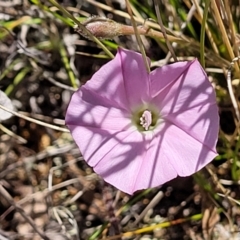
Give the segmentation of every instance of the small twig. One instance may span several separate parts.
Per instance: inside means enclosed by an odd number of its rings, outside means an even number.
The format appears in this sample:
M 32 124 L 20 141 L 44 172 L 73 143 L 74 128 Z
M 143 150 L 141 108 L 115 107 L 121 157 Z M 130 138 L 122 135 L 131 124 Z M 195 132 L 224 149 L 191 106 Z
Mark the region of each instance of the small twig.
M 238 205 L 240 205 L 240 204 L 239 200 L 236 200 L 230 196 L 224 195 L 226 194 L 217 193 L 217 195 L 222 196 L 220 197 L 226 198 L 231 201 Z
M 27 143 L 27 140 L 23 138 L 20 136 L 19 136 L 13 132 L 8 129 L 0 123 L 0 130 L 1 130 L 7 134 L 8 135 L 18 140 L 20 143 L 25 144 Z
M 46 240 L 50 240 L 49 239 L 45 234 L 43 231 L 38 228 L 37 227 L 32 219 L 28 216 L 26 214 L 22 208 L 16 203 L 14 201 L 7 191 L 0 185 L 0 195 L 6 200 L 10 203 L 10 205 L 14 206 L 14 207 L 19 213 L 32 227 L 39 235 L 42 238 Z
M 16 112 L 4 107 L 4 106 L 0 104 L 0 109 L 4 110 L 11 113 L 16 116 L 24 119 L 31 122 L 35 123 L 39 125 L 53 129 L 59 131 L 65 132 L 69 132 L 69 130 L 65 128 L 64 128 L 54 125 L 40 121 L 23 115 L 17 112 Z
M 161 191 L 160 190 L 157 194 L 150 202 L 146 207 L 141 213 L 135 221 L 132 226 L 133 227 L 134 227 L 139 223 L 149 210 L 155 207 L 164 196 L 164 193 Z
M 225 179 L 219 179 L 219 182 L 223 185 L 231 186 L 235 184 L 236 184 L 240 185 L 240 180 L 236 181 Z
M 74 88 L 70 86 L 64 84 L 56 81 L 56 80 L 50 77 L 47 77 L 46 80 L 47 80 L 56 86 L 57 86 L 61 88 L 66 90 L 73 91 L 73 92 L 76 91 L 76 88 Z
M 65 121 L 64 119 L 54 118 L 50 116 L 47 116 L 37 113 L 30 112 L 32 113 L 22 111 L 18 111 L 18 113 L 23 115 L 26 116 L 31 117 L 38 120 L 47 122 L 48 123 L 52 123 L 58 125 L 65 126 Z
M 34 198 L 34 196 L 36 196 L 40 193 L 44 196 L 42 197 L 44 197 L 57 190 L 68 186 L 72 184 L 75 184 L 80 182 L 81 184 L 81 181 L 78 176 L 78 178 L 73 178 L 60 183 L 53 186 L 50 192 L 48 189 L 44 189 L 42 192 L 37 192 L 31 195 L 26 197 L 26 198 L 20 200 L 19 203 L 22 204 L 28 201 L 29 200 Z

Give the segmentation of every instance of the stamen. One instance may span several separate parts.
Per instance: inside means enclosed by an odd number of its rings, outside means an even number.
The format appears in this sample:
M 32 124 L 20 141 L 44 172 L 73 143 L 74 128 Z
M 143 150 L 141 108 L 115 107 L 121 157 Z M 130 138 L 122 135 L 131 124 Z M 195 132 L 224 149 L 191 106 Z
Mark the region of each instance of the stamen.
M 151 111 L 147 110 L 145 110 L 140 118 L 140 126 L 141 124 L 143 128 L 147 131 L 152 123 L 152 115 Z

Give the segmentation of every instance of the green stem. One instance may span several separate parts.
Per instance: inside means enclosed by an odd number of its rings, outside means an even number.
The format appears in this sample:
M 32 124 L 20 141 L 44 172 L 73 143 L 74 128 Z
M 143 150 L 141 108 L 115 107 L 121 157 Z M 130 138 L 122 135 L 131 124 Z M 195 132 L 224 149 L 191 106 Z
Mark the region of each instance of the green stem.
M 207 20 L 208 15 L 208 11 L 210 4 L 210 0 L 206 0 L 205 2 L 205 6 L 204 10 L 202 23 L 201 27 L 200 44 L 200 61 L 203 68 L 205 68 L 205 56 L 204 52 L 205 54 L 204 48 L 205 50 L 205 32 Z
M 12 84 L 8 86 L 6 90 L 5 91 L 6 95 L 9 96 L 10 96 L 10 95 L 15 89 L 24 79 L 28 72 L 30 72 L 31 68 L 30 67 L 26 67 L 22 69 L 15 77 Z
M 76 78 L 72 70 L 68 59 L 66 50 L 64 45 L 62 44 L 60 44 L 60 54 L 62 58 L 62 61 L 65 67 L 65 69 L 69 77 L 71 84 L 73 88 L 77 89 L 77 87 L 78 87 L 76 82 Z

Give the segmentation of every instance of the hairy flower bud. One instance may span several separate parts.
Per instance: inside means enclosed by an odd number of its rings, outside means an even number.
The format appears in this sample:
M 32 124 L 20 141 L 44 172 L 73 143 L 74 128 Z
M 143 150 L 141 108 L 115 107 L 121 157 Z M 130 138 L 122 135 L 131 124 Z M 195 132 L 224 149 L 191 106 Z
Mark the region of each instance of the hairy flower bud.
M 103 17 L 95 16 L 90 18 L 89 17 L 86 21 L 82 22 L 82 23 L 93 35 L 99 39 L 112 39 L 117 36 L 122 35 L 121 28 L 122 30 L 122 25 L 110 19 Z M 87 38 L 89 38 L 89 36 L 87 36 L 77 25 L 76 30 L 76 31 L 80 33 L 82 35 Z
M 87 18 L 87 20 L 81 23 L 92 35 L 99 39 L 112 39 L 115 37 L 122 35 L 134 35 L 135 31 L 133 27 L 131 26 L 126 25 L 118 23 L 110 19 L 103 17 L 95 16 L 93 17 Z M 140 35 L 143 35 L 158 39 L 163 39 L 164 37 L 162 33 L 154 30 L 144 25 L 140 25 L 142 26 L 137 26 L 137 30 Z M 78 33 L 87 38 L 91 40 L 92 40 L 89 34 L 86 33 L 81 27 L 82 26 L 76 26 L 75 29 Z M 168 40 L 173 41 L 179 41 L 183 39 L 174 36 L 168 35 Z

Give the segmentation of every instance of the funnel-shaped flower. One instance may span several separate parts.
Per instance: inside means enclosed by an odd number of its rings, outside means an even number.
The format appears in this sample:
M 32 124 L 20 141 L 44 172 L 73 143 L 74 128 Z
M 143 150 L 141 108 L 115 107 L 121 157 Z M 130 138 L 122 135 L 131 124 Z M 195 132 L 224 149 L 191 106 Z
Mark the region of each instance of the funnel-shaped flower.
M 141 55 L 132 51 L 119 49 L 116 57 L 94 74 L 92 78 L 73 95 L 66 114 L 66 122 L 85 160 L 103 179 L 121 190 L 130 194 L 138 190 L 161 185 L 177 176 L 188 176 L 198 171 L 211 161 L 217 154 L 215 148 L 218 134 L 219 124 L 218 111 L 214 91 L 205 73 L 197 60 L 191 61 L 179 62 L 156 69 L 150 73 L 147 72 Z

